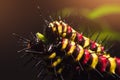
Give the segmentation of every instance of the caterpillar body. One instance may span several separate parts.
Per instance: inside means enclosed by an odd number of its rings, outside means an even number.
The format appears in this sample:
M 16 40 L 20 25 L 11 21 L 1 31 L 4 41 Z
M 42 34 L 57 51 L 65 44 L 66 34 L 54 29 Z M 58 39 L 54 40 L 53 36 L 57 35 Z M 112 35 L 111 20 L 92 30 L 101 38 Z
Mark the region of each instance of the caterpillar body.
M 118 63 L 119 65 L 120 63 L 119 64 L 120 59 L 118 58 L 108 57 L 110 56 L 100 54 L 100 55 L 95 53 L 91 53 L 86 49 L 85 51 L 84 49 L 81 45 L 77 44 L 76 43 L 65 38 L 65 40 L 63 37 L 62 42 L 61 40 L 58 48 L 59 49 L 62 51 L 65 51 L 66 54 L 64 55 L 68 56 L 72 56 L 74 61 L 77 62 L 79 62 L 84 65 L 86 64 L 91 65 L 89 66 L 93 68 L 93 69 L 97 68 L 100 72 L 104 72 L 107 71 L 113 74 L 118 74 L 118 76 L 120 72 L 118 71 L 120 71 Z M 57 66 L 56 64 L 54 67 Z M 59 62 L 58 63 L 59 65 Z
M 52 69 L 52 73 L 53 72 L 57 75 L 62 75 L 60 74 L 64 73 L 64 68 L 66 64 L 75 65 L 74 68 L 75 69 L 79 67 L 81 70 L 85 69 L 84 66 L 88 65 L 88 68 L 90 68 L 94 70 L 94 69 L 98 70 L 101 74 L 100 75 L 105 72 L 107 72 L 111 74 L 112 75 L 120 75 L 120 67 L 119 69 L 120 63 L 120 58 L 112 57 L 111 57 L 107 55 L 92 53 L 87 49 L 85 49 L 80 45 L 66 38 L 63 38 L 59 41 L 56 42 L 58 43 L 52 44 L 52 48 L 50 44 L 49 48 L 51 48 L 51 50 L 45 51 L 44 50 L 42 55 L 45 55 L 42 57 L 47 63 L 47 68 Z M 30 48 L 34 51 L 35 51 L 37 50 L 32 47 Z M 64 75 L 62 76 L 66 76 L 68 75 Z M 39 52 L 41 50 L 40 48 Z M 70 62 L 67 62 L 68 60 Z M 43 54 L 46 53 L 48 54 Z M 66 60 L 67 58 L 67 61 Z
M 79 79 L 84 76 L 80 76 L 79 73 L 81 74 L 87 71 L 90 75 L 89 70 L 90 69 L 91 71 L 91 69 L 95 71 L 101 76 L 103 80 L 106 79 L 106 76 L 102 75 L 102 73 L 106 73 L 109 74 L 114 77 L 115 80 L 119 80 L 120 79 L 119 74 L 120 76 L 120 58 L 114 57 L 109 56 L 111 55 L 107 55 L 107 52 L 104 51 L 104 47 L 102 45 L 95 42 L 84 36 L 76 31 L 65 23 L 61 21 L 55 21 L 51 23 L 50 23 L 46 30 L 45 34 L 37 33 L 34 35 L 32 40 L 30 40 L 20 37 L 21 38 L 27 43 L 26 46 L 26 48 L 21 51 L 23 51 L 30 54 L 33 54 L 32 58 L 33 56 L 35 59 L 41 58 L 44 62 L 45 60 L 46 65 L 40 72 L 39 76 L 41 77 L 41 75 L 44 71 L 45 67 L 49 72 L 53 74 L 54 78 L 53 76 L 52 80 L 72 80 L 76 79 L 76 74 Z M 37 65 L 43 66 L 39 63 L 41 63 L 41 60 L 38 60 Z M 92 78 L 90 79 L 85 79 L 88 80 L 93 80 Z M 44 77 L 46 76 L 45 74 Z M 43 77 L 42 79 L 44 80 Z M 106 54 L 104 54 L 105 52 Z M 111 78 L 110 80 L 112 80 Z M 50 40 L 52 41 L 49 41 Z
M 85 48 L 88 47 L 89 47 L 90 50 L 98 53 L 104 53 L 105 51 L 104 52 L 104 47 L 100 44 L 97 43 L 92 40 L 91 40 L 88 38 L 84 36 L 83 36 L 82 32 L 81 34 L 76 31 L 71 27 L 67 24 L 62 21 L 55 21 L 51 22 L 47 28 L 49 28 L 47 30 L 47 34 L 49 31 L 49 35 L 48 33 L 49 36 L 51 32 L 52 36 L 57 37 L 55 38 L 60 37 L 67 38 L 71 40 L 76 42 Z

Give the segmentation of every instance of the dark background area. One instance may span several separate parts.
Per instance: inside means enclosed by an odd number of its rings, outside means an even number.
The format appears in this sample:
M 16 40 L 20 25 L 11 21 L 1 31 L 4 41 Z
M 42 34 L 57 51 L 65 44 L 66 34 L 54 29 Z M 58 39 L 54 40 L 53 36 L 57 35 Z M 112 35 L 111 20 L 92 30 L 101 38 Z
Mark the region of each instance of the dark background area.
M 43 21 L 40 16 L 41 14 L 44 18 L 45 17 L 49 16 L 49 14 L 53 13 L 53 12 L 66 7 L 81 8 L 87 8 L 91 9 L 103 4 L 116 4 L 120 5 L 120 1 L 118 0 L 103 0 L 99 1 L 93 0 L 58 0 L 60 1 L 56 0 L 0 0 L 0 51 L 0 79 L 3 80 L 33 80 L 33 77 L 34 73 L 29 67 L 25 67 L 25 69 L 22 65 L 22 62 L 18 55 L 16 51 L 19 50 L 19 47 L 17 43 L 17 39 L 15 39 L 12 35 L 12 33 L 16 33 L 26 36 L 23 34 L 28 34 L 31 32 L 41 32 L 43 29 Z M 114 15 L 110 17 L 105 17 L 112 26 L 118 31 L 120 31 L 120 22 L 119 24 L 120 19 L 120 15 L 114 16 Z M 119 44 L 115 46 L 118 48 L 116 50 L 120 52 L 118 49 L 119 49 Z M 40 9 L 36 8 L 38 7 L 39 4 Z

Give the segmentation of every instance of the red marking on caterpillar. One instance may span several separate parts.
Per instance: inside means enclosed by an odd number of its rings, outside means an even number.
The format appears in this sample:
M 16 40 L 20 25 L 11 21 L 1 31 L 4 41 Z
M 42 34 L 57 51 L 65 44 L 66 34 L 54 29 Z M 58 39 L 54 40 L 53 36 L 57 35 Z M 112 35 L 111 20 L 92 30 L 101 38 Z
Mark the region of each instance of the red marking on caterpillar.
M 88 61 L 90 57 L 90 52 L 89 54 L 88 50 L 85 50 L 85 56 L 84 54 L 85 57 L 83 63 L 84 64 L 86 64 Z

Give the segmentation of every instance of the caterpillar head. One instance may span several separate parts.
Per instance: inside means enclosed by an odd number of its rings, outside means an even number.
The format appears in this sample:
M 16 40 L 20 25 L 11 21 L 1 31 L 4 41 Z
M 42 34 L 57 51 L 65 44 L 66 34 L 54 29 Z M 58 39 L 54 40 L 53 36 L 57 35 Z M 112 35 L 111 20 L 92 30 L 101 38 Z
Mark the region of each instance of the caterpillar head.
M 13 33 L 13 35 L 14 35 L 20 39 L 18 40 L 22 40 L 21 41 L 24 46 L 24 48 L 23 49 L 18 51 L 18 52 L 22 52 L 33 53 L 43 54 L 44 53 L 46 48 L 45 47 L 45 39 L 43 35 L 39 33 L 36 33 L 36 35 L 31 34 L 32 36 L 32 38 L 30 39 L 28 39 L 18 35 L 18 34 Z

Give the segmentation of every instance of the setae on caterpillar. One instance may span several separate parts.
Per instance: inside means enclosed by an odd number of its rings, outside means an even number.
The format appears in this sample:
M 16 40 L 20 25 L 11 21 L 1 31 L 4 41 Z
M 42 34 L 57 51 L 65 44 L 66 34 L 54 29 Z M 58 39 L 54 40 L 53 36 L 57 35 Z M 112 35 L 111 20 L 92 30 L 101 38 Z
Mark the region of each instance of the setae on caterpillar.
M 97 45 L 101 45 L 95 42 L 95 46 L 96 46 L 95 50 L 90 48 L 86 48 L 86 47 L 91 46 L 91 40 L 88 38 L 81 35 L 80 38 L 81 43 L 77 41 L 76 37 L 72 38 L 74 37 L 70 36 L 76 34 L 77 37 L 79 33 L 74 30 L 75 31 L 75 33 L 72 33 L 69 29 L 70 28 L 70 30 L 73 30 L 71 27 L 66 27 L 70 33 L 69 35 L 67 32 L 65 32 L 66 38 L 64 38 L 65 36 L 57 35 L 63 32 L 61 31 L 64 27 L 61 29 L 57 29 L 62 27 L 57 26 L 59 27 L 53 27 L 57 30 L 55 32 L 51 30 L 53 32 L 49 33 L 50 29 L 47 28 L 46 31 L 45 35 L 44 35 L 40 33 L 36 33 L 36 34 L 37 35 L 33 36 L 33 40 L 30 40 L 20 37 L 22 39 L 27 43 L 26 46 L 26 48 L 21 51 L 23 51 L 27 53 L 27 55 L 29 54 L 33 54 L 32 56 L 34 59 L 35 60 L 39 58 L 43 58 L 42 59 L 46 64 L 46 66 L 42 69 L 40 71 L 39 76 L 42 77 L 41 80 L 46 80 L 47 73 L 43 73 L 45 69 L 50 73 L 52 73 L 53 78 L 51 79 L 54 80 L 68 80 L 68 78 L 72 80 L 77 80 L 76 77 L 77 74 L 78 79 L 85 76 L 81 76 L 84 72 L 88 72 L 88 74 L 93 74 L 90 72 L 90 68 L 91 69 L 99 74 L 99 75 L 103 78 L 99 80 L 109 79 L 105 76 L 108 74 L 110 74 L 113 78 L 115 80 L 120 79 L 119 77 L 120 73 L 120 59 L 115 57 L 111 57 L 108 55 L 103 53 L 107 53 L 105 51 L 101 49 L 102 50 L 98 51 L 98 48 L 103 48 Z M 43 66 L 39 63 L 41 63 L 41 60 L 39 60 L 35 63 L 38 65 Z M 87 79 L 82 78 L 85 80 L 94 80 L 93 78 Z M 49 34 L 54 34 L 53 36 L 47 35 Z M 43 77 L 42 73 L 43 74 L 45 75 Z M 103 74 L 104 72 L 105 74 L 104 76 Z M 71 71 L 71 73 L 68 72 Z M 71 76 L 71 78 L 68 77 Z M 17 36 L 19 37 L 18 34 Z M 14 35 L 16 35 L 15 33 Z M 110 80 L 112 80 L 111 78 Z M 90 41 L 87 41 L 88 40 Z M 87 46 L 86 45 L 87 43 Z M 91 51 L 92 50 L 94 51 Z

